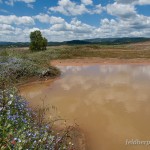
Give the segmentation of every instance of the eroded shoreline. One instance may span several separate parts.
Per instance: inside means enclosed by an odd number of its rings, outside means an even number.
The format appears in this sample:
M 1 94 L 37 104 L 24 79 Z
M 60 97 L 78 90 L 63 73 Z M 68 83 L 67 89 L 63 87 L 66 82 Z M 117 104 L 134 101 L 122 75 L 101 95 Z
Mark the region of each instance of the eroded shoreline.
M 130 64 L 145 65 L 150 65 L 150 59 L 139 59 L 141 58 L 137 59 L 139 58 L 135 59 L 126 59 L 110 58 L 97 58 L 93 57 L 91 58 L 84 58 L 68 59 L 63 59 L 53 60 L 51 61 L 51 65 L 56 66 L 82 66 L 87 65 L 102 64 L 116 65 L 123 64 Z

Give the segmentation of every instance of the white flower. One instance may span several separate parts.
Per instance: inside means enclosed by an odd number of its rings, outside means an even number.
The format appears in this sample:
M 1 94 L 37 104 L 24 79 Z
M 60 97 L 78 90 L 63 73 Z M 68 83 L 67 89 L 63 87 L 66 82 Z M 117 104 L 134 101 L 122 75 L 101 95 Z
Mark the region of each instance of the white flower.
M 11 105 L 12 103 L 12 101 L 10 101 L 9 100 L 8 105 Z
M 13 96 L 14 95 L 10 94 L 10 97 L 13 98 Z

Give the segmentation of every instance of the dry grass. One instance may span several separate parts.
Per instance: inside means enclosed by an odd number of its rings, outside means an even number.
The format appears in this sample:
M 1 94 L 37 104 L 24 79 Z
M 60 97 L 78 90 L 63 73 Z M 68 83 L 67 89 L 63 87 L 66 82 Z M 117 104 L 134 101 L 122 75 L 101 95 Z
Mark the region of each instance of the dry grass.
M 25 58 L 31 59 L 37 63 L 41 65 L 45 65 L 49 63 L 50 60 L 63 59 L 67 59 L 91 57 L 108 58 L 128 59 L 137 59 L 135 58 L 149 59 L 150 57 L 150 42 L 145 42 L 143 43 L 132 44 L 120 45 L 84 45 L 76 46 L 78 45 L 73 46 L 69 46 L 65 45 L 61 46 L 57 46 L 47 47 L 49 48 L 45 51 L 44 51 L 33 53 L 28 50 L 28 48 L 23 48 L 7 49 L 5 53 L 3 52 L 0 53 L 0 57 L 2 54 L 6 54 L 6 52 L 11 57 Z

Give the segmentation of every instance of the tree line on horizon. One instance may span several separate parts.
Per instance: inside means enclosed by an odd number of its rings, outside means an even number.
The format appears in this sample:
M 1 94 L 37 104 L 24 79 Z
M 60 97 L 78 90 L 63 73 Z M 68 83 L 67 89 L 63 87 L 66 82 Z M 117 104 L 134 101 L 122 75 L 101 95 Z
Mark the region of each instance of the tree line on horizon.
M 0 41 L 0 49 L 2 48 L 25 47 L 30 47 L 30 50 L 33 51 L 37 51 L 46 50 L 46 47 L 49 46 L 69 45 L 84 45 L 93 44 L 110 45 L 116 45 L 132 43 L 136 43 L 141 42 L 150 41 L 150 38 L 140 37 L 131 37 L 113 38 L 95 38 L 91 39 L 77 40 L 73 40 L 61 42 L 48 42 L 48 41 L 44 36 L 43 38 L 41 31 L 39 30 L 37 30 L 30 33 L 30 42 L 12 42 Z

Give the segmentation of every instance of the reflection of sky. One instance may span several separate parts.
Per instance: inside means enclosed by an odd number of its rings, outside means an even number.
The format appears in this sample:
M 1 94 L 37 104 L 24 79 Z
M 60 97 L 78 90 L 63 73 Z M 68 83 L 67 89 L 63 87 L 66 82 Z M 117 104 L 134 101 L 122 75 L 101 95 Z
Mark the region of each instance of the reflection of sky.
M 82 90 L 83 95 L 81 94 L 84 97 L 86 105 L 91 105 L 89 104 L 93 103 L 103 104 L 110 101 L 119 102 L 123 102 L 125 107 L 129 111 L 135 111 L 140 107 L 140 103 L 134 103 L 137 101 L 148 101 L 150 98 L 149 90 L 150 88 L 150 66 L 146 66 L 142 65 L 141 66 L 135 65 L 96 65 L 94 66 L 78 66 L 60 67 L 63 73 L 62 75 L 62 79 L 55 82 L 55 86 L 60 89 L 58 90 L 65 90 L 73 94 L 73 92 L 80 93 L 81 93 Z M 86 95 L 85 93 L 84 91 L 86 91 Z
M 150 76 L 150 66 L 148 65 L 94 65 L 92 66 L 59 66 L 59 68 L 60 68 L 62 72 L 68 74 L 68 73 L 72 74 L 70 73 L 75 73 L 79 74 L 77 73 L 87 72 L 91 74 L 93 73 L 93 74 L 98 75 L 94 73 L 97 73 L 102 74 L 104 75 L 109 73 L 114 74 L 124 72 L 131 72 L 132 75 L 143 75 Z
M 150 91 L 149 93 L 150 85 L 150 66 L 146 65 L 94 65 L 92 66 L 72 66 L 58 67 L 62 70 L 62 75 L 60 79 L 49 85 L 45 85 L 43 84 L 32 86 L 32 90 L 27 93 L 30 98 L 38 97 L 44 94 L 47 98 L 52 97 L 52 100 L 56 100 L 67 99 L 71 97 L 76 97 L 77 101 L 81 99 L 84 104 L 88 106 L 92 103 L 103 105 L 104 104 L 110 102 L 122 103 L 128 112 L 136 111 L 141 106 L 140 102 L 145 102 L 149 101 L 150 97 Z M 80 100 L 79 102 L 78 104 L 80 104 Z
M 141 83 L 139 84 L 144 83 L 144 85 L 146 80 L 146 83 L 150 83 L 150 66 L 146 66 L 128 65 L 97 65 L 95 66 L 76 66 L 60 67 L 61 71 L 62 69 L 63 79 L 59 82 L 65 82 L 66 85 L 71 88 L 71 86 L 78 84 L 82 85 L 88 82 L 92 81 L 93 86 L 95 84 L 101 83 L 113 85 L 113 84 L 122 83 L 139 82 Z M 71 79 L 73 78 L 74 80 Z
M 117 150 L 126 149 L 123 144 L 126 138 L 142 138 L 146 139 L 149 138 L 150 114 L 150 66 L 142 65 L 95 65 L 91 66 L 79 66 L 59 67 L 62 71 L 62 75 L 60 79 L 56 80 L 52 83 L 46 83 L 32 84 L 22 89 L 24 95 L 28 95 L 30 102 L 34 105 L 41 105 L 41 99 L 44 99 L 46 105 L 53 105 L 57 107 L 60 115 L 70 120 L 75 119 L 81 128 L 88 132 L 89 137 L 91 138 L 90 141 L 91 145 L 95 144 L 97 148 L 90 148 L 96 150 L 102 146 L 106 149 Z M 135 147 L 135 148 L 131 147 L 132 150 L 142 150 Z M 107 148 L 106 141 L 108 141 L 108 146 Z

